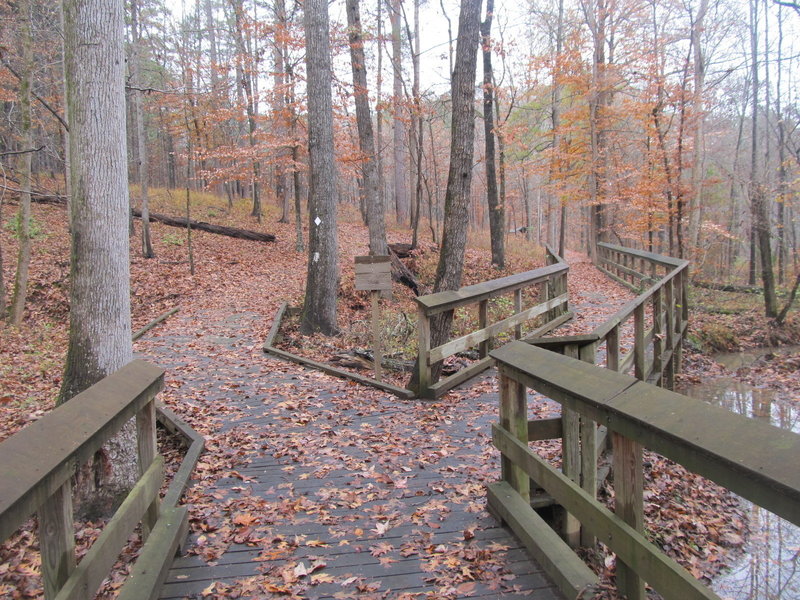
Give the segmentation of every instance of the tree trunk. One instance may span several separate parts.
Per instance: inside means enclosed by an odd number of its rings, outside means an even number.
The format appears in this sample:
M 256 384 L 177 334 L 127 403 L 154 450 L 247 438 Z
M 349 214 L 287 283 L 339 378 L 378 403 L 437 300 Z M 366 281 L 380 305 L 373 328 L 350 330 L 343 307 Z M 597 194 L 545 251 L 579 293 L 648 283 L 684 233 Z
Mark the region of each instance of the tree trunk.
M 70 138 L 73 226 L 70 279 L 70 328 L 65 370 L 58 402 L 63 403 L 132 360 L 128 226 L 128 191 L 125 128 L 124 65 L 124 4 L 116 0 L 65 0 L 64 8 L 65 67 Z M 130 422 L 105 448 L 113 470 L 100 495 L 110 497 L 131 486 L 137 477 L 135 431 Z
M 241 63 L 241 86 L 244 92 L 248 127 L 248 138 L 250 149 L 253 155 L 251 159 L 253 181 L 252 182 L 253 204 L 251 215 L 256 217 L 258 222 L 261 223 L 262 211 L 260 196 L 260 161 L 255 158 L 257 143 L 256 137 L 257 123 L 256 119 L 257 101 L 254 91 L 254 79 L 251 65 L 245 63 L 245 58 L 248 54 L 243 34 L 244 18 L 243 0 L 231 0 L 235 18 L 235 38 L 238 57 L 237 62 Z
M 307 88 L 316 92 L 308 95 L 309 159 L 310 164 L 309 235 L 309 252 L 305 299 L 301 316 L 301 332 L 306 334 L 318 331 L 326 335 L 333 335 L 337 330 L 336 300 L 339 271 L 336 215 L 338 196 L 337 192 L 334 149 L 331 82 L 332 78 L 329 38 L 328 0 L 306 0 L 304 7 L 304 20 L 306 40 Z
M 703 206 L 702 200 L 703 182 L 705 166 L 704 162 L 705 152 L 703 152 L 705 116 L 704 112 L 705 58 L 702 45 L 702 36 L 709 0 L 700 0 L 697 14 L 692 23 L 691 41 L 694 57 L 693 80 L 693 98 L 692 102 L 695 121 L 694 130 L 693 155 L 691 171 L 692 193 L 692 204 L 690 208 L 690 238 L 694 250 L 700 247 L 700 241 Z
M 419 15 L 420 0 L 414 0 L 414 46 L 412 50 L 413 73 L 412 92 L 414 107 L 411 122 L 412 131 L 411 140 L 411 146 L 413 150 L 413 163 L 414 169 L 413 173 L 414 191 L 413 203 L 414 207 L 413 216 L 413 231 L 412 244 L 416 249 L 418 242 L 418 231 L 420 219 L 422 188 L 422 164 L 424 139 L 423 134 L 423 124 L 420 91 L 420 65 L 421 45 Z M 409 31 L 409 39 L 412 33 Z
M 750 234 L 750 256 L 748 274 L 748 285 L 755 285 L 757 264 L 757 246 L 756 239 L 758 235 L 757 229 L 758 225 L 756 216 L 758 165 L 758 92 L 759 86 L 758 63 L 758 35 L 757 30 L 758 22 L 758 15 L 757 0 L 750 0 L 749 6 L 750 12 L 751 71 L 751 140 L 749 194 L 752 218 Z
M 488 206 L 492 264 L 499 269 L 505 268 L 505 213 L 503 205 L 499 202 L 498 195 L 495 157 L 493 101 L 494 97 L 492 64 L 491 57 L 492 49 L 491 30 L 494 7 L 494 0 L 487 0 L 486 17 L 480 27 L 483 62 L 483 105 L 485 149 L 485 164 L 487 184 L 487 202 Z
M 142 91 L 136 89 L 132 91 L 132 105 L 136 130 L 137 156 L 137 175 L 140 186 L 140 202 L 142 218 L 142 257 L 151 259 L 155 256 L 152 245 L 151 239 L 149 217 L 149 160 L 145 135 L 144 116 L 142 108 Z M 132 42 L 129 69 L 134 87 L 142 87 L 141 75 L 142 49 L 142 41 L 140 36 L 138 0 L 130 0 Z
M 788 178 L 786 148 L 787 134 L 785 121 L 783 115 L 782 97 L 783 69 L 779 66 L 776 70 L 776 90 L 775 113 L 777 121 L 778 137 L 778 189 L 777 224 L 778 283 L 783 285 L 786 275 L 786 229 L 785 207 L 788 200 Z M 778 28 L 777 59 L 778 65 L 782 65 L 783 53 L 783 11 L 778 12 Z
M 753 216 L 757 238 L 758 252 L 761 264 L 761 275 L 764 292 L 765 314 L 766 318 L 775 318 L 777 314 L 777 303 L 771 246 L 771 235 L 770 220 L 768 211 L 766 194 L 763 186 L 751 182 L 751 199 Z
M 285 0 L 277 0 L 274 2 L 276 39 L 273 43 L 274 47 L 273 53 L 275 64 L 273 98 L 273 126 L 277 137 L 286 138 L 286 85 L 285 68 L 286 58 L 284 54 L 285 42 L 281 41 L 288 35 Z M 275 188 L 276 198 L 281 209 L 280 223 L 288 223 L 290 218 L 290 204 L 287 181 L 287 167 L 286 162 L 291 152 L 287 146 L 281 145 L 277 151 L 277 158 L 275 166 Z
M 385 224 L 385 213 L 379 189 L 375 144 L 370 111 L 365 57 L 359 7 L 359 0 L 346 0 L 346 7 L 354 89 L 356 115 L 360 149 L 362 154 L 363 187 L 366 206 L 370 253 L 374 255 L 387 255 L 387 246 Z
M 461 284 L 466 243 L 474 148 L 474 93 L 481 10 L 481 0 L 463 0 L 460 11 L 456 55 L 451 87 L 452 108 L 451 156 L 445 200 L 445 213 L 441 249 L 434 286 L 434 293 L 446 290 L 457 290 Z M 436 347 L 445 342 L 449 336 L 453 315 L 451 311 L 434 317 L 431 322 L 431 346 Z M 442 364 L 434 367 L 433 380 L 437 380 Z M 413 376 L 410 385 L 413 389 L 418 383 Z
M 32 140 L 31 97 L 31 89 L 34 64 L 33 59 L 33 51 L 31 3 L 27 0 L 21 0 L 17 5 L 20 20 L 19 27 L 23 64 L 21 71 L 20 88 L 19 96 L 20 100 L 20 139 L 22 152 L 19 156 L 20 186 L 21 190 L 17 232 L 19 245 L 15 280 L 10 309 L 10 323 L 18 327 L 22 321 L 27 293 L 31 252 L 31 174 L 33 145 Z
M 603 212 L 605 171 L 602 165 L 604 160 L 606 140 L 603 121 L 603 111 L 609 100 L 609 90 L 607 90 L 605 48 L 606 38 L 605 33 L 608 10 L 605 0 L 582 0 L 584 13 L 593 39 L 593 53 L 591 87 L 589 102 L 589 122 L 591 159 L 589 221 L 588 251 L 591 258 L 595 261 L 597 243 L 601 241 L 604 222 Z
M 552 83 L 553 87 L 551 115 L 552 123 L 552 146 L 553 158 L 550 163 L 549 174 L 551 189 L 556 180 L 560 180 L 560 172 L 561 132 L 561 108 L 562 98 L 561 75 L 561 65 L 564 36 L 564 0 L 559 0 L 556 34 L 556 51 L 554 59 L 554 65 Z M 558 241 L 558 250 L 559 256 L 564 257 L 567 215 L 567 208 L 564 199 L 559 196 L 557 205 L 560 213 Z
M 376 166 L 378 174 L 378 185 L 380 201 L 384 208 L 384 221 L 386 214 L 386 189 L 383 165 L 383 114 L 382 105 L 383 59 L 383 22 L 382 9 L 384 0 L 376 0 L 377 8 L 377 57 L 376 90 Z
M 403 117 L 402 53 L 400 15 L 400 0 L 392 0 L 389 13 L 392 30 L 393 101 L 393 155 L 395 208 L 398 222 L 403 223 L 408 223 L 409 215 L 409 200 L 406 186 L 407 172 L 404 149 L 406 134 L 405 123 Z

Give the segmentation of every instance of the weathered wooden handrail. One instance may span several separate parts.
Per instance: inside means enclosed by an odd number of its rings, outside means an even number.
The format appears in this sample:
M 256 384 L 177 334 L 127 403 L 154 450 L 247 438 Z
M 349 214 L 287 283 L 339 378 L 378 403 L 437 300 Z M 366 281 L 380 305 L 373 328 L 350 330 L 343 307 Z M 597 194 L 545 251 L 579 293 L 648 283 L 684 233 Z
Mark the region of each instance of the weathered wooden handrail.
M 638 379 L 519 342 L 514 342 L 492 352 L 501 373 L 500 424 L 494 428 L 494 442 L 503 455 L 503 481 L 489 487 L 489 505 L 493 512 L 513 527 L 568 596 L 572 596 L 597 579 L 570 556 L 565 544 L 548 532 L 528 502 L 532 482 L 546 490 L 583 527 L 618 555 L 618 587 L 630 600 L 643 598 L 645 580 L 667 599 L 719 598 L 652 544 L 643 535 L 643 479 L 642 448 L 647 447 L 800 526 L 800 473 L 795 464 L 800 448 L 800 435 L 768 425 L 645 383 Z M 551 398 L 585 419 L 584 423 L 602 423 L 611 433 L 614 457 L 615 514 L 608 510 L 567 474 L 558 471 L 528 447 L 527 391 L 528 387 Z
M 164 370 L 137 359 L 23 429 L 0 444 L 0 540 L 6 540 L 31 514 L 38 513 L 45 598 L 82 600 L 93 596 L 110 570 L 135 527 L 141 522 L 148 537 L 133 572 L 130 583 L 123 588 L 119 598 L 144 597 L 142 589 L 160 585 L 163 568 L 155 568 L 169 559 L 186 530 L 187 512 L 185 507 L 171 505 L 179 498 L 183 483 L 170 489 L 170 503 L 159 503 L 159 491 L 163 478 L 163 458 L 156 453 L 156 395 L 163 387 Z M 71 481 L 76 469 L 87 461 L 130 420 L 135 417 L 140 478 L 79 565 L 75 566 Z M 193 443 L 192 453 L 199 454 L 198 445 Z
M 669 388 L 673 388 L 675 372 L 679 369 L 682 343 L 688 323 L 688 261 L 600 242 L 598 246 L 598 268 L 620 283 L 641 293 L 622 307 L 606 321 L 585 336 L 545 337 L 529 340 L 533 344 L 576 357 L 591 363 L 601 362 L 599 351 L 605 349 L 605 366 L 609 369 L 625 373 L 632 371 L 638 379 Z M 633 319 L 633 343 L 628 352 L 622 353 L 622 329 Z M 637 280 L 648 284 L 643 287 L 630 282 L 630 271 L 642 276 Z M 637 271 L 627 266 L 637 266 Z
M 546 315 L 547 324 L 537 330 L 539 334 L 567 320 L 572 315 L 568 310 L 567 279 L 568 265 L 548 247 L 548 266 L 469 286 L 453 291 L 445 291 L 415 298 L 418 305 L 418 342 L 419 352 L 417 364 L 418 387 L 416 395 L 426 398 L 435 398 L 491 366 L 492 360 L 489 355 L 490 343 L 500 334 L 514 329 L 516 339 L 520 339 L 522 324 L 541 315 Z M 430 319 L 436 315 L 470 305 L 478 305 L 480 329 L 436 347 L 431 347 Z M 433 366 L 448 357 L 475 346 L 479 348 L 480 360 L 439 382 L 432 381 Z M 494 323 L 488 323 L 488 308 L 490 299 L 510 293 L 514 294 L 513 303 L 514 315 Z M 545 301 L 523 310 L 522 290 L 535 285 L 543 285 Z

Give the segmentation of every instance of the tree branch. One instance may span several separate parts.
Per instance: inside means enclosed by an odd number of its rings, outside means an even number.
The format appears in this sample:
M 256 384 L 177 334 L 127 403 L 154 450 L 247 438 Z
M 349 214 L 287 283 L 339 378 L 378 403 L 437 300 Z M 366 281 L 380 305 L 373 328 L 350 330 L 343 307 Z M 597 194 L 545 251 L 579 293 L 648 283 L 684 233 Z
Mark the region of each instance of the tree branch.
M 785 7 L 794 9 L 800 15 L 800 3 L 794 1 L 786 0 L 773 0 L 773 3 L 779 6 Z
M 795 282 L 791 291 L 788 299 L 785 305 L 778 315 L 775 320 L 776 324 L 782 325 L 795 299 L 798 289 L 800 286 L 800 273 L 798 273 Z
M 31 91 L 31 95 L 51 113 L 60 123 L 65 130 L 65 131 L 69 132 L 69 128 L 67 123 L 58 113 L 54 108 L 49 105 L 46 101 L 33 91 Z M 21 81 L 21 77 L 5 59 L 1 59 L 2 63 L 16 79 Z
M 42 150 L 45 147 L 42 145 L 37 148 L 15 151 L 8 151 L 0 153 L 0 156 L 20 155 L 29 153 L 38 152 Z

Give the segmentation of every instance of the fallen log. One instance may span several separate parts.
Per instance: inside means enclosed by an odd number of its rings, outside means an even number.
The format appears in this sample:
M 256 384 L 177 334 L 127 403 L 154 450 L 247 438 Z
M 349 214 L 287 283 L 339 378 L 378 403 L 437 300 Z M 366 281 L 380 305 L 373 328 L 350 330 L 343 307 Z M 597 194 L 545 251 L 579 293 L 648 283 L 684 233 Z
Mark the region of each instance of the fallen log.
M 178 312 L 180 307 L 174 307 L 162 313 L 149 323 L 139 330 L 132 335 L 132 341 L 135 341 L 142 337 L 144 334 L 157 325 L 165 320 L 170 316 Z
M 393 280 L 410 288 L 416 296 L 420 296 L 419 285 L 414 275 L 400 260 L 397 254 L 390 248 L 389 250 L 389 254 L 391 258 L 391 274 Z
M 763 294 L 763 289 L 758 287 L 729 284 L 722 284 L 711 282 L 697 280 L 693 280 L 692 285 L 699 287 L 716 291 L 733 292 L 738 293 L 759 294 Z
M 389 249 L 393 251 L 400 258 L 406 258 L 411 257 L 412 245 L 408 243 L 390 243 L 388 245 Z
M 206 222 L 195 221 L 180 217 L 172 217 L 154 213 L 149 213 L 149 222 L 158 222 L 170 226 L 184 228 L 188 227 L 198 230 L 244 240 L 264 242 L 275 242 L 275 235 L 248 230 L 218 225 L 214 225 Z M 137 218 L 141 218 L 141 211 L 137 209 L 132 209 L 133 216 Z

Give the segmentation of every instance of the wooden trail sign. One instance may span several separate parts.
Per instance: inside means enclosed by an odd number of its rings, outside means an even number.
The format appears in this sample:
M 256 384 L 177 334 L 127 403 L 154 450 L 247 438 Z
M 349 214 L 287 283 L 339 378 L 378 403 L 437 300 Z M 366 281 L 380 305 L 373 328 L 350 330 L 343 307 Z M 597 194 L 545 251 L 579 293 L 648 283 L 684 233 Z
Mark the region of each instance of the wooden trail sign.
M 355 259 L 355 289 L 359 291 L 391 291 L 392 287 L 391 272 L 391 264 L 389 256 L 357 256 Z
M 376 381 L 381 381 L 381 370 L 382 354 L 381 350 L 379 320 L 380 313 L 379 306 L 379 296 L 381 292 L 390 293 L 392 288 L 390 256 L 355 256 L 355 289 L 359 291 L 371 291 L 372 315 L 373 352 L 375 374 Z

